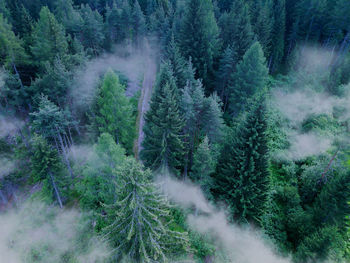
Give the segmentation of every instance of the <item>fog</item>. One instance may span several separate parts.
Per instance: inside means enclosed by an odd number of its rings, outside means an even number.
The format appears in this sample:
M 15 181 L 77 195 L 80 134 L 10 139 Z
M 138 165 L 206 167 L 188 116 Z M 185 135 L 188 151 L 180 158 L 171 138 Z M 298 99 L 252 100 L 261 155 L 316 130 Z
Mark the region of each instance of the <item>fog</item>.
M 147 41 L 145 41 L 141 48 L 136 49 L 131 47 L 117 46 L 114 48 L 115 52 L 108 54 L 104 54 L 86 63 L 85 67 L 79 70 L 75 73 L 74 84 L 72 88 L 68 93 L 71 98 L 74 106 L 80 108 L 86 109 L 85 108 L 92 103 L 98 87 L 101 77 L 110 69 L 121 73 L 127 77 L 129 82 L 126 92 L 127 96 L 132 96 L 140 89 L 140 85 L 143 78 L 144 73 L 147 68 L 149 63 L 155 63 L 153 58 L 156 51 L 151 49 Z
M 23 262 L 60 262 L 65 258 L 75 258 L 77 262 L 99 262 L 109 255 L 109 248 L 95 236 L 87 233 L 93 228 L 89 221 L 84 221 L 84 216 L 75 210 L 63 210 L 37 202 L 28 202 L 21 205 L 20 208 L 8 211 L 4 214 L 0 214 L 0 262 L 18 263 Z
M 215 207 L 207 201 L 199 187 L 187 182 L 179 181 L 168 176 L 159 176 L 157 181 L 161 185 L 164 192 L 168 197 L 172 201 L 184 208 L 192 207 L 193 212 L 188 215 L 187 220 L 190 227 L 196 230 L 200 233 L 210 235 L 215 241 L 218 248 L 222 247 L 229 258 L 231 263 L 254 263 L 258 262 L 265 263 L 286 263 L 290 260 L 278 256 L 274 253 L 274 249 L 268 243 L 257 230 L 249 229 L 245 229 L 229 223 L 224 210 Z M 215 260 L 213 262 L 219 262 Z
M 343 96 L 338 96 L 332 95 L 327 91 L 326 84 L 330 74 L 332 60 L 338 55 L 332 50 L 318 47 L 304 46 L 298 51 L 293 71 L 290 75 L 291 79 L 289 83 L 282 87 L 275 87 L 272 93 L 272 106 L 278 109 L 287 122 L 285 122 L 283 127 L 286 131 L 291 145 L 289 149 L 282 154 L 284 157 L 294 159 L 301 159 L 309 156 L 323 153 L 331 147 L 335 139 L 346 135 L 337 133 L 336 138 L 332 132 L 323 131 L 322 134 L 317 132 L 303 132 L 302 125 L 309 117 L 323 114 L 328 116 L 331 120 L 335 115 L 339 121 L 344 121 L 350 118 L 350 95 L 349 93 L 350 85 L 344 86 L 344 92 Z
M 19 129 L 23 126 L 24 122 L 15 118 L 3 115 L 0 114 L 0 138 L 6 137 L 10 135 L 12 135 Z

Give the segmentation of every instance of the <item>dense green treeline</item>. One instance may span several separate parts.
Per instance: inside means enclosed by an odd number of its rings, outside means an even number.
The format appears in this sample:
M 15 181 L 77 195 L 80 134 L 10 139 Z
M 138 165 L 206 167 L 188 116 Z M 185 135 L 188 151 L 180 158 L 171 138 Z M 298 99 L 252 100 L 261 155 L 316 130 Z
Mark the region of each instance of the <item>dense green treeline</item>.
M 275 246 L 277 254 L 291 257 L 294 262 L 344 262 L 350 258 L 349 249 L 350 183 L 348 134 L 349 128 L 348 98 L 350 75 L 350 3 L 346 0 L 256 0 L 57 0 L 0 0 L 0 129 L 0 160 L 12 160 L 15 168 L 0 177 L 0 195 L 10 186 L 25 192 L 28 186 L 38 186 L 32 197 L 60 207 L 77 207 L 87 213 L 93 227 L 87 231 L 95 232 L 106 240 L 114 250 L 107 262 L 165 262 L 170 259 L 192 258 L 196 262 L 225 262 L 222 250 L 213 240 L 191 229 L 185 219 L 189 209 L 181 209 L 169 201 L 154 180 L 156 176 L 173 175 L 179 180 L 198 184 L 211 204 L 226 207 L 228 220 L 243 227 L 255 227 Z M 118 55 L 123 58 L 118 68 L 131 56 L 147 53 L 149 49 L 154 50 L 152 58 L 158 66 L 144 126 L 140 127 L 139 113 L 143 97 L 138 94 L 128 97 L 125 92 L 133 80 L 112 67 L 103 72 L 96 68 L 98 81 L 94 83 L 88 79 L 83 86 L 78 80 L 86 77 L 82 73 L 97 60 Z M 138 127 L 144 134 L 141 149 L 136 148 Z M 141 61 L 137 60 L 130 70 L 140 68 Z M 90 101 L 83 100 L 87 93 L 92 97 Z M 61 262 L 80 262 L 72 258 Z M 140 86 L 147 76 L 141 75 Z M 87 88 L 93 84 L 93 92 Z M 1 118 L 7 118 L 4 126 Z

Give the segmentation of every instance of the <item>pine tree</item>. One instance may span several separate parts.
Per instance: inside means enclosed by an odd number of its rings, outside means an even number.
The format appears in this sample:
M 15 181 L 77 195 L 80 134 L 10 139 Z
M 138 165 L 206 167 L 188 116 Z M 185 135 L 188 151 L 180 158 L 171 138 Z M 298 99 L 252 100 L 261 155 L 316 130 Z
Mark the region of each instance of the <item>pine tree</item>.
M 254 29 L 257 39 L 261 45 L 264 52 L 265 57 L 269 58 L 271 53 L 272 44 L 275 45 L 272 41 L 272 35 L 274 23 L 273 4 L 273 0 L 259 0 L 255 2 L 253 19 L 255 16 L 255 21 L 253 21 Z
M 32 89 L 33 95 L 38 100 L 42 94 L 46 95 L 52 101 L 60 105 L 65 105 L 65 99 L 66 93 L 70 85 L 71 78 L 71 74 L 67 70 L 62 62 L 60 58 L 56 58 L 52 65 L 46 61 L 43 77 L 36 79 L 32 85 Z
M 116 185 L 110 182 L 116 180 L 115 170 L 120 168 L 125 161 L 125 151 L 121 146 L 116 144 L 113 137 L 107 133 L 102 133 L 93 148 L 93 153 L 87 160 L 82 172 L 82 176 L 77 185 L 77 189 L 79 193 L 81 205 L 86 209 L 93 210 L 94 212 L 101 213 L 103 209 L 102 204 L 112 204 L 116 197 Z M 98 229 L 101 225 L 97 225 Z
M 56 199 L 61 208 L 62 208 L 67 189 L 69 180 L 67 178 L 64 174 L 62 163 L 57 151 L 50 146 L 43 137 L 37 136 L 33 140 L 33 152 L 31 156 L 31 177 L 34 183 L 42 182 L 44 186 L 44 190 L 48 195 L 54 199 Z
M 80 14 L 73 6 L 73 1 L 71 0 L 56 0 L 55 3 L 54 14 L 58 21 L 63 24 L 66 30 L 66 32 L 72 35 L 78 35 L 81 31 L 84 22 Z
M 216 91 L 223 102 L 224 104 L 224 108 L 223 106 L 224 111 L 226 110 L 228 102 L 228 98 L 229 88 L 234 82 L 234 78 L 233 78 L 236 67 L 237 62 L 238 63 L 237 59 L 237 55 L 234 47 L 230 46 L 228 46 L 225 50 L 221 59 L 220 60 L 219 64 L 219 68 L 216 74 Z
M 193 164 L 191 175 L 191 179 L 198 183 L 201 187 L 203 191 L 207 198 L 211 197 L 210 189 L 212 186 L 212 179 L 211 175 L 214 173 L 216 164 L 215 160 L 212 155 L 209 143 L 208 137 L 205 135 L 204 139 L 198 147 L 194 155 L 194 159 Z
M 35 24 L 32 37 L 33 37 L 33 44 L 31 47 L 31 51 L 37 64 L 43 69 L 45 62 L 49 62 L 52 63 L 57 56 L 63 58 L 67 53 L 68 46 L 64 28 L 61 24 L 58 23 L 55 17 L 49 10 L 47 7 L 43 7 L 40 13 L 40 17 L 37 23 Z
M 248 221 L 259 222 L 259 219 L 262 214 L 267 195 L 269 174 L 268 169 L 268 153 L 266 133 L 267 125 L 265 114 L 266 114 L 265 102 L 261 98 L 257 98 L 254 102 L 246 117 L 237 129 L 235 137 L 227 141 L 225 146 L 222 151 L 218 164 L 217 171 L 213 178 L 213 194 L 217 199 L 222 200 L 230 207 L 232 218 L 244 222 Z
M 185 87 L 187 80 L 185 74 L 186 61 L 184 59 L 181 54 L 176 42 L 175 41 L 174 35 L 173 34 L 167 48 L 165 57 L 170 63 L 172 67 L 174 77 L 178 88 L 181 89 Z
M 137 262 L 166 262 L 168 256 L 172 250 L 183 250 L 184 246 L 187 242 L 185 233 L 181 233 L 170 230 L 167 224 L 170 220 L 169 212 L 170 207 L 166 199 L 156 190 L 156 186 L 151 182 L 152 174 L 150 170 L 143 171 L 143 167 L 133 159 L 129 158 L 122 169 L 117 171 L 117 189 L 116 193 L 117 199 L 115 203 L 106 207 L 109 224 L 104 230 L 110 241 L 117 247 L 116 251 L 118 260 L 124 256 L 128 261 Z
M 191 56 L 193 65 L 196 70 L 196 78 L 202 79 L 207 91 L 210 91 L 213 79 L 214 61 L 217 56 L 219 46 L 218 37 L 219 33 L 214 14 L 212 4 L 210 0 L 191 0 L 187 2 L 186 10 L 178 39 L 179 39 L 182 53 L 187 60 Z
M 181 102 L 181 106 L 182 114 L 184 117 L 185 125 L 183 129 L 185 136 L 184 140 L 185 144 L 185 158 L 184 177 L 187 177 L 188 172 L 191 168 L 193 160 L 193 154 L 198 143 L 200 139 L 202 128 L 205 123 L 203 121 L 203 115 L 205 110 L 204 105 L 205 101 L 204 90 L 201 81 L 198 80 L 193 82 L 188 82 L 183 91 Z
M 104 28 L 103 17 L 99 14 L 97 10 L 92 10 L 89 5 L 82 5 L 80 10 L 80 14 L 82 18 L 83 22 L 79 38 L 84 47 L 87 48 L 89 53 L 96 56 L 102 51 L 102 47 L 104 42 L 105 35 L 104 34 Z
M 247 51 L 244 56 L 241 62 L 237 65 L 237 69 L 234 75 L 234 83 L 230 91 L 230 103 L 231 111 L 236 115 L 244 109 L 247 102 L 256 92 L 261 92 L 265 87 L 268 75 L 268 70 L 266 66 L 266 62 L 261 46 L 259 42 L 255 42 Z
M 10 68 L 13 68 L 13 65 L 20 64 L 25 62 L 27 55 L 26 57 L 25 51 L 23 47 L 23 43 L 14 33 L 11 28 L 11 26 L 3 16 L 0 12 L 0 64 L 5 65 Z
M 136 47 L 140 47 L 146 34 L 146 27 L 145 18 L 138 1 L 135 1 L 131 15 L 132 35 L 132 39 L 133 43 Z
M 150 108 L 145 116 L 145 122 L 144 130 L 145 136 L 140 154 L 140 156 L 146 167 L 149 167 L 155 170 L 160 168 L 161 170 L 168 169 L 173 172 L 177 173 L 176 171 L 180 166 L 182 158 L 183 150 L 182 136 L 183 120 L 179 112 L 177 88 L 168 63 L 161 66 L 162 67 L 159 75 L 157 79 L 151 99 Z
M 117 44 L 121 39 L 121 35 L 120 37 L 121 31 L 120 11 L 117 7 L 116 3 L 114 1 L 112 7 L 112 8 L 107 7 L 106 14 L 106 40 L 108 43 L 108 48 L 110 49 L 112 44 Z
M 284 55 L 286 24 L 286 0 L 275 0 L 274 9 L 273 7 L 274 23 L 272 33 L 272 41 L 273 45 L 271 51 L 271 55 L 268 63 L 270 71 L 273 72 L 277 70 L 281 64 L 283 59 Z
M 106 132 L 112 135 L 117 144 L 121 144 L 131 153 L 135 133 L 134 128 L 134 120 L 131 103 L 125 94 L 125 87 L 120 83 L 117 75 L 110 70 L 105 75 L 97 99 L 97 107 L 96 120 L 99 131 L 102 133 Z
M 251 45 L 254 39 L 254 35 L 251 24 L 250 19 L 249 9 L 247 4 L 245 4 L 243 0 L 238 0 L 233 2 L 233 5 L 229 13 L 223 13 L 220 18 L 219 23 L 221 30 L 221 37 L 223 41 L 223 47 L 225 48 L 230 45 L 234 46 L 237 53 L 238 59 L 240 60 Z

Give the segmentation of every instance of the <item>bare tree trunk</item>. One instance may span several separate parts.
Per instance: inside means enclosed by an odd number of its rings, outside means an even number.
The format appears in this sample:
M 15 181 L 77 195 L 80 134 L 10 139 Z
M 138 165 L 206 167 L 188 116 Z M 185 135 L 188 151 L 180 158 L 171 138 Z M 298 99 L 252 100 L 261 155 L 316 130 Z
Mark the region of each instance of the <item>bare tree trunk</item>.
M 52 174 L 50 170 L 49 173 L 52 185 L 56 195 L 60 208 L 63 208 L 62 201 L 57 187 Z
M 62 153 L 66 163 L 68 171 L 72 179 L 74 179 L 73 173 L 69 162 L 68 158 L 62 138 L 57 128 L 56 126 L 56 129 L 57 133 L 61 146 Z

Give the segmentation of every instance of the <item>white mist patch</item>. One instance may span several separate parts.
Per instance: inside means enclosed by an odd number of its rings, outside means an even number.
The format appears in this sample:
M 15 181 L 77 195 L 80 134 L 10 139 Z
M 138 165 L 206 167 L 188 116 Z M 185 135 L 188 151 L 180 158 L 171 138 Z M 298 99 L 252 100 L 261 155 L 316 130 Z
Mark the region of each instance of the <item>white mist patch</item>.
M 292 125 L 298 125 L 302 123 L 307 117 L 313 114 L 332 114 L 334 106 L 337 106 L 345 103 L 344 99 L 340 99 L 335 97 L 329 96 L 323 93 L 317 93 L 313 91 L 309 90 L 299 90 L 292 92 L 287 92 L 279 90 L 273 93 L 274 102 L 277 107 L 283 114 L 286 117 L 292 122 Z
M 199 215 L 195 214 L 190 214 L 187 219 L 188 224 L 194 229 L 203 234 L 210 234 L 216 241 L 216 245 L 223 248 L 228 254 L 231 263 L 254 263 L 258 262 L 267 263 L 284 263 L 291 262 L 287 259 L 281 258 L 274 253 L 272 248 L 268 246 L 257 231 L 243 229 L 228 222 L 224 211 L 219 210 L 211 205 L 205 198 L 199 187 L 190 183 L 186 183 L 164 176 L 159 176 L 158 181 L 163 186 L 162 188 L 167 196 L 174 202 L 183 207 L 195 207 L 195 210 L 199 212 Z
M 286 154 L 287 158 L 290 158 L 294 160 L 298 160 L 312 155 L 316 155 L 320 154 L 324 152 L 330 148 L 333 140 L 330 138 L 318 135 L 315 133 L 310 133 L 300 134 L 296 133 L 291 136 L 291 145 Z
M 95 155 L 96 155 L 94 151 L 93 146 L 86 144 L 82 145 L 74 145 L 69 148 L 69 150 L 68 154 L 69 158 L 73 159 L 77 164 L 82 165 L 86 164 L 88 161 L 95 157 Z
M 0 115 L 0 138 L 9 136 L 10 135 L 14 135 L 17 131 L 19 129 L 24 125 L 23 121 L 21 121 L 15 118 L 11 118 L 7 116 Z
M 75 262 L 99 262 L 106 258 L 109 254 L 108 247 L 98 239 L 87 235 L 81 237 L 82 215 L 74 210 L 61 210 L 39 203 L 27 203 L 16 210 L 12 210 L 0 215 L 0 262 L 22 263 L 23 262 L 42 262 L 49 263 L 60 262 L 65 258 L 69 258 Z M 82 243 L 87 244 L 86 247 L 82 248 Z
M 72 98 L 74 106 L 83 108 L 91 104 L 96 94 L 100 79 L 107 71 L 109 68 L 122 73 L 128 78 L 129 82 L 126 92 L 127 96 L 132 96 L 136 91 L 140 89 L 140 84 L 143 78 L 143 74 L 149 66 L 148 63 L 155 63 L 152 54 L 152 52 L 146 43 L 141 49 L 128 51 L 126 47 L 115 47 L 116 52 L 112 54 L 105 54 L 88 62 L 87 63 L 84 68 L 75 73 L 76 76 L 74 81 L 75 85 L 70 91 L 70 97 Z
M 0 158 L 0 179 L 8 175 L 12 172 L 14 171 L 15 167 L 14 162 L 10 160 L 7 158 Z

